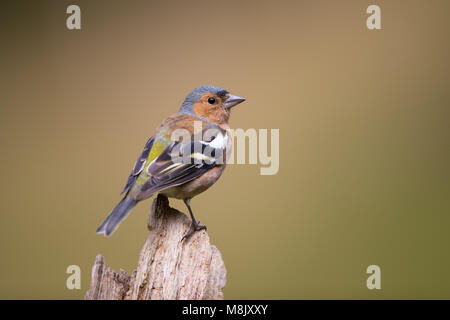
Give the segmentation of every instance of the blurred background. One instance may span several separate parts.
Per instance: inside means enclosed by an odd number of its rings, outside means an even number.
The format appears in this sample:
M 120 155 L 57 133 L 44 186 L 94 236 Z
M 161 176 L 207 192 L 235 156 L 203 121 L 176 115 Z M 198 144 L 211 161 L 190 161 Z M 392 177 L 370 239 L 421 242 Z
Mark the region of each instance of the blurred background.
M 109 266 L 132 273 L 148 233 L 146 222 L 152 200 L 140 203 L 110 239 L 95 234 L 95 230 L 120 199 L 121 188 L 149 136 L 165 117 L 177 111 L 185 96 L 198 85 L 214 84 L 248 100 L 234 109 L 230 123 L 233 128 L 280 128 L 280 171 L 274 176 L 261 176 L 259 165 L 230 165 L 216 185 L 192 201 L 197 218 L 207 225 L 211 241 L 222 253 L 229 275 L 224 292 L 226 299 L 357 299 L 450 298 L 450 214 L 450 62 L 449 1 L 256 1 L 207 0 L 173 1 L 53 1 L 2 1 L 0 9 L 0 67 L 1 192 L 0 211 L 0 299 L 82 299 L 88 288 L 95 255 L 102 252 Z M 66 289 L 66 267 L 73 264 L 81 266 L 82 290 Z M 73 3 L 81 7 L 81 30 L 66 29 L 66 7 Z M 371 4 L 380 5 L 382 30 L 366 29 L 366 8 Z M 366 289 L 366 267 L 373 264 L 381 266 L 381 290 Z M 186 211 L 181 201 L 171 200 L 173 207 Z

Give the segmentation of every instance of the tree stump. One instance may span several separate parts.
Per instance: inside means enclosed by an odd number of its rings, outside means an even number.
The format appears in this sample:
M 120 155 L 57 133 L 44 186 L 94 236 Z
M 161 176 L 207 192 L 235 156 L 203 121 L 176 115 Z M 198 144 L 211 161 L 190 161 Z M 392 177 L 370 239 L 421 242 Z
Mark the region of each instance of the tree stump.
M 220 251 L 209 242 L 209 236 L 205 230 L 197 232 L 188 239 L 180 241 L 190 227 L 190 219 L 183 213 L 170 207 L 167 197 L 159 195 L 153 202 L 148 221 L 148 227 L 151 232 L 141 250 L 137 268 L 130 276 L 122 268 L 118 273 L 106 266 L 104 258 L 101 254 L 97 255 L 92 271 L 91 285 L 85 296 L 85 300 L 151 300 L 155 299 L 202 300 L 223 299 L 222 289 L 226 282 L 226 270 Z

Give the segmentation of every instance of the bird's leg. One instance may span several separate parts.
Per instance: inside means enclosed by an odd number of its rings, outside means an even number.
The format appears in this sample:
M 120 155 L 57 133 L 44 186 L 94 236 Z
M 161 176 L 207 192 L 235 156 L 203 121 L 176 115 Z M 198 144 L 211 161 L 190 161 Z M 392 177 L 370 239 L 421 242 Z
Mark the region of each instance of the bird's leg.
M 193 214 L 192 210 L 190 206 L 190 199 L 184 199 L 184 203 L 185 203 L 189 211 L 191 218 L 192 222 L 189 230 L 184 237 L 180 240 L 183 241 L 184 239 L 188 239 L 191 236 L 197 231 L 202 230 L 206 230 L 207 228 L 206 226 L 199 223 L 200 222 L 196 220 Z

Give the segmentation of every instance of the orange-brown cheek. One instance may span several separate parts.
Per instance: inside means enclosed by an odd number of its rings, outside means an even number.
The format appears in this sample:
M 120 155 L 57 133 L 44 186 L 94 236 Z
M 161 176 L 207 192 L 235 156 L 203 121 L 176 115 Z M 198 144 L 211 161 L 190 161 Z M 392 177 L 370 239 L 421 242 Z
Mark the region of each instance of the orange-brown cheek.
M 204 117 L 206 118 L 209 112 L 208 111 L 208 106 L 206 106 L 202 103 L 195 103 L 193 109 L 194 113 L 199 116 Z

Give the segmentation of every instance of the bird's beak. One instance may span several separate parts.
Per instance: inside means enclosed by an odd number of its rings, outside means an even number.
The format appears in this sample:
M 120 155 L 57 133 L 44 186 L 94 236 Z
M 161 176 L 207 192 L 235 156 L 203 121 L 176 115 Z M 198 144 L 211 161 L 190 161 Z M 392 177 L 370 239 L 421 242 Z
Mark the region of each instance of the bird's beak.
M 240 103 L 245 101 L 247 99 L 238 96 L 232 95 L 230 94 L 226 100 L 225 100 L 224 104 L 225 108 L 230 108 Z

